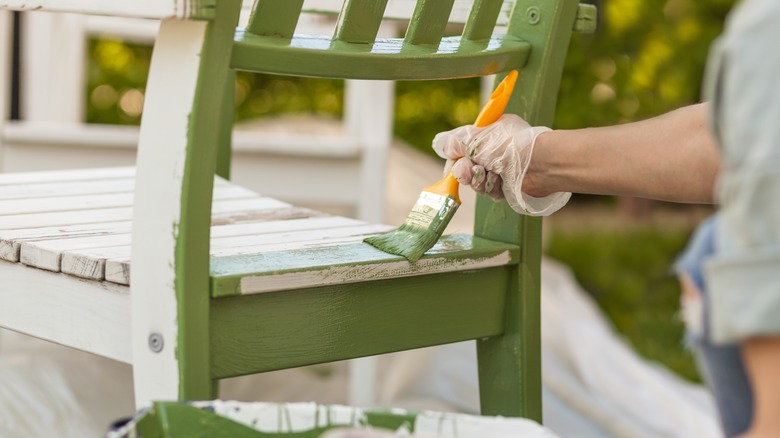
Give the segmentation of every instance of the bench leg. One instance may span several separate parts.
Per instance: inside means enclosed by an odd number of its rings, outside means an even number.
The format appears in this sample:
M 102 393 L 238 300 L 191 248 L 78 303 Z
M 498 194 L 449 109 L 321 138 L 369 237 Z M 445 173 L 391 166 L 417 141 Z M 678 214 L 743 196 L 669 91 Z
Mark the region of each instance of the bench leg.
M 214 111 L 223 107 L 224 84 L 228 81 L 230 50 L 241 4 L 239 0 L 218 1 L 215 21 L 164 20 L 161 24 L 153 53 L 140 134 L 133 216 L 131 289 L 133 365 L 136 405 L 140 407 L 152 401 L 209 399 L 213 394 L 210 368 L 209 335 L 210 280 L 209 275 L 209 243 L 211 200 L 219 140 Z
M 481 414 L 487 415 L 519 416 L 542 422 L 542 409 L 540 305 L 541 222 L 536 218 L 525 218 L 527 222 L 525 238 L 521 244 L 521 263 L 513 267 L 507 294 L 506 330 L 503 336 L 484 339 L 477 341 Z

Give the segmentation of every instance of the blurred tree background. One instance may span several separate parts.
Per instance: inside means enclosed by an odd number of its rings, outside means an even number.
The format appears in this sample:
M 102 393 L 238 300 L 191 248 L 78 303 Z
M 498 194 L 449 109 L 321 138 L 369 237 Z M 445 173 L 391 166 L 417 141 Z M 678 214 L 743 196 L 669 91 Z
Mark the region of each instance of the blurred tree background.
M 599 27 L 594 35 L 574 35 L 565 67 L 554 127 L 569 129 L 590 126 L 601 126 L 641 119 L 699 101 L 702 74 L 710 43 L 721 31 L 724 19 L 735 0 L 602 0 L 593 2 L 599 7 Z M 89 66 L 88 89 L 88 122 L 136 124 L 140 121 L 140 111 L 151 48 L 108 40 L 92 40 L 89 49 L 93 61 Z M 395 130 L 397 137 L 430 154 L 430 142 L 436 133 L 473 121 L 479 109 L 479 82 L 476 78 L 448 81 L 398 83 L 395 116 Z M 329 117 L 339 117 L 342 111 L 343 83 L 335 80 L 270 76 L 240 72 L 236 86 L 237 119 L 242 120 L 283 113 L 309 113 Z
M 591 0 L 599 9 L 598 31 L 591 35 L 574 35 L 565 67 L 554 127 L 567 129 L 615 124 L 646 118 L 700 100 L 702 76 L 710 43 L 721 31 L 726 16 L 736 0 Z M 668 269 L 675 254 L 681 250 L 693 223 L 688 223 L 675 227 L 641 224 L 616 230 L 601 228 L 554 229 L 549 252 L 573 267 L 578 278 L 599 303 L 616 326 L 643 355 L 660 361 L 690 379 L 698 379 L 690 357 L 681 346 L 683 327 L 676 316 L 678 288 Z M 92 60 L 88 70 L 88 122 L 134 124 L 139 122 L 151 48 L 107 40 L 93 40 L 89 47 Z M 479 109 L 479 82 L 476 78 L 434 82 L 398 82 L 394 134 L 419 150 L 432 155 L 430 144 L 434 134 L 474 121 Z M 342 114 L 343 82 L 334 80 L 282 77 L 242 73 L 238 74 L 236 86 L 236 112 L 238 121 L 283 113 L 307 113 L 336 118 Z

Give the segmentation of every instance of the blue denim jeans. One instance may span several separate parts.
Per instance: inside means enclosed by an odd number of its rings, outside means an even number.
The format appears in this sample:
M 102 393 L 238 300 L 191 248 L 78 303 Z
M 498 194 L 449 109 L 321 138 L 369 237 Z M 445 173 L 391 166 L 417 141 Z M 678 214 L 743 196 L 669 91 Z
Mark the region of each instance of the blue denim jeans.
M 688 336 L 699 368 L 715 399 L 724 433 L 728 437 L 740 435 L 748 429 L 752 417 L 753 405 L 752 391 L 745 370 L 740 349 L 735 345 L 714 345 L 709 338 L 709 329 L 707 285 L 703 273 L 703 263 L 715 251 L 715 228 L 716 218 L 711 218 L 698 227 L 684 252 L 676 263 L 676 269 L 679 274 L 686 273 L 701 292 L 701 296 L 692 298 L 702 300 L 694 307 L 702 311 L 687 313 L 686 322 L 688 329 Z

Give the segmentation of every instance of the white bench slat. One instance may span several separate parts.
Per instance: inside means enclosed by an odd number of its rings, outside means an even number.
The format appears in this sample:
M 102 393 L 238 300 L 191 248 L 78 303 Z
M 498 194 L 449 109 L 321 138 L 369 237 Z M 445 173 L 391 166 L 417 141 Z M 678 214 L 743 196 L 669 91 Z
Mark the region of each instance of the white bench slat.
M 288 242 L 307 242 L 313 244 L 326 239 L 354 236 L 364 236 L 368 234 L 375 234 L 389 227 L 382 225 L 360 223 L 347 225 L 323 226 L 313 228 L 247 236 L 229 237 L 212 240 L 211 254 L 215 256 L 236 253 L 243 253 L 262 252 L 267 245 Z
M 373 224 L 322 229 L 249 236 L 243 242 L 231 238 L 211 240 L 211 257 L 258 253 L 268 251 L 290 249 L 300 249 L 331 244 L 350 243 L 363 240 L 366 236 L 388 231 L 393 227 Z M 129 284 L 130 245 L 121 247 L 97 248 L 70 251 L 62 255 L 61 268 L 62 272 L 97 280 L 106 280 L 123 284 Z M 111 267 L 111 275 L 108 274 L 107 264 Z
M 18 185 L 12 185 L 0 186 L 0 201 L 9 200 L 54 197 L 70 196 L 107 193 L 129 193 L 133 191 L 134 185 L 134 179 L 130 178 L 103 181 L 98 184 L 91 182 L 85 182 L 79 181 L 67 183 L 41 183 Z
M 113 168 L 101 168 L 70 170 L 40 171 L 5 173 L 0 173 L 0 186 L 7 185 L 18 185 L 34 183 L 57 182 L 61 183 L 71 181 L 88 181 L 118 179 L 133 177 L 135 176 L 135 167 L 117 167 Z
M 130 206 L 133 204 L 133 192 L 120 193 L 96 194 L 27 199 L 16 199 L 0 201 L 0 215 L 18 215 L 22 214 L 101 209 Z M 256 198 L 260 196 L 254 192 L 240 186 L 221 186 L 214 188 L 214 198 L 219 200 Z
M 62 254 L 76 250 L 122 246 L 131 246 L 131 236 L 129 226 L 127 229 L 114 233 L 68 238 L 52 238 L 22 242 L 19 254 L 19 261 L 27 265 L 56 272 L 61 270 Z M 244 241 L 250 242 L 258 236 L 264 234 L 316 229 L 322 229 L 338 227 L 353 226 L 364 223 L 357 220 L 339 217 L 317 217 L 313 218 L 229 225 L 213 227 L 212 242 L 228 239 L 233 239 L 237 242 Z
M 5 285 L 0 290 L 0 317 L 7 328 L 124 362 L 131 363 L 130 304 L 129 287 L 105 282 L 88 282 L 66 275 L 29 268 L 19 264 L 1 262 L 0 275 Z
M 41 242 L 30 242 L 21 244 L 20 253 L 20 262 L 26 265 L 35 267 L 55 272 L 60 272 L 61 261 L 63 253 L 67 251 L 100 247 L 99 248 L 129 245 L 131 241 L 131 234 L 127 233 L 125 234 L 115 234 L 104 236 L 92 236 L 83 238 L 52 240 Z
M 132 219 L 132 207 L 121 207 L 91 210 L 44 213 L 36 213 L 0 216 L 0 230 L 9 229 L 27 229 L 31 228 L 103 223 L 108 222 L 127 221 Z M 291 205 L 271 198 L 256 198 L 229 200 L 215 200 L 212 207 L 212 212 L 215 216 L 215 220 L 221 223 L 237 222 L 265 215 L 273 215 L 276 211 L 291 207 Z
M 42 198 L 111 193 L 128 193 L 134 190 L 134 177 L 125 177 L 127 178 L 80 181 L 34 182 L 12 185 L 0 185 L 0 201 L 18 199 Z M 231 184 L 220 178 L 215 178 L 215 188 L 227 187 Z
M 27 229 L 41 227 L 68 226 L 70 225 L 93 224 L 109 222 L 126 221 L 131 220 L 132 214 L 132 208 L 128 207 L 106 209 L 90 210 L 88 215 L 83 211 L 54 212 L 50 213 L 35 213 L 14 215 L 0 216 L 0 230 L 11 229 Z
M 129 233 L 131 229 L 131 221 L 121 221 L 119 222 L 111 222 L 76 225 L 61 227 L 49 227 L 15 230 L 3 230 L 0 234 L 0 259 L 14 262 L 18 262 L 20 258 L 20 252 L 22 243 L 30 241 L 35 241 L 55 239 L 66 239 L 80 237 L 122 233 Z
M 104 182 L 108 180 L 134 178 L 136 171 L 135 166 L 126 166 L 122 167 L 107 167 L 40 171 L 20 172 L 0 173 L 0 186 L 8 185 L 17 186 L 29 184 L 52 183 L 64 183 L 80 181 L 84 182 L 89 181 L 99 181 Z M 214 186 L 227 185 L 232 183 L 220 177 L 215 177 Z
M 101 280 L 105 279 L 105 264 L 107 259 L 112 258 L 130 258 L 130 246 L 118 246 L 116 247 L 94 248 L 81 250 L 71 251 L 62 255 L 61 268 L 61 272 L 83 278 L 95 280 Z
M 81 210 L 90 210 L 132 206 L 133 194 L 131 193 L 122 193 L 102 195 L 82 195 L 58 197 L 34 199 L 21 199 L 0 201 L 0 216 L 4 216 L 23 215 L 33 213 L 66 212 L 71 212 Z
M 454 272 L 508 265 L 512 257 L 509 250 L 490 256 L 474 256 L 461 259 L 443 255 L 424 258 L 413 264 L 402 258 L 390 256 L 369 245 L 353 245 L 342 247 L 341 255 L 347 255 L 346 259 L 339 259 L 335 255 L 340 251 L 328 251 L 333 255 L 330 263 L 338 263 L 338 266 L 313 266 L 305 270 L 280 269 L 276 272 L 270 270 L 262 275 L 253 275 L 242 277 L 240 281 L 240 291 L 242 295 L 328 285 L 352 283 L 378 279 L 404 277 L 435 273 Z M 433 255 L 454 251 L 449 243 L 440 242 L 427 253 Z M 388 260 L 389 256 L 395 259 Z
M 364 222 L 354 219 L 336 216 L 314 216 L 312 217 L 270 221 L 254 222 L 214 226 L 211 229 L 211 240 L 240 236 L 252 236 L 262 234 L 276 233 L 289 231 L 333 227 L 354 226 L 364 224 Z
M 69 239 L 110 234 L 127 233 L 131 232 L 131 221 L 91 223 L 76 225 L 21 229 L 4 230 L 0 231 L 0 259 L 15 262 L 19 262 L 21 244 L 27 242 L 63 239 Z M 317 212 L 310 210 L 293 207 L 258 211 L 254 214 L 248 214 L 244 212 L 223 212 L 215 211 L 213 218 L 212 237 L 230 236 L 257 233 L 259 224 L 268 221 L 289 221 L 297 219 L 325 216 Z M 256 222 L 237 223 L 236 222 L 251 220 Z M 346 218 L 337 218 L 344 221 L 354 221 Z

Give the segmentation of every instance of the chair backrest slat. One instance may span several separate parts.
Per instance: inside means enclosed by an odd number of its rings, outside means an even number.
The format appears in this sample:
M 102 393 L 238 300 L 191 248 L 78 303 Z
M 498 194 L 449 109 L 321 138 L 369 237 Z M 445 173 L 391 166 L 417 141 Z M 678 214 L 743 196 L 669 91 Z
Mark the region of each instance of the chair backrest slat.
M 384 19 L 399 20 L 410 20 L 416 7 L 417 0 L 388 0 Z M 332 14 L 334 15 L 340 12 L 343 4 L 343 0 L 305 0 L 304 3 L 303 11 L 309 13 Z M 472 9 L 473 0 L 454 0 L 454 5 L 451 13 L 449 17 L 449 23 L 463 24 L 467 21 L 469 14 Z M 507 24 L 511 7 L 516 0 L 502 0 L 501 12 L 495 25 L 503 26 Z
M 409 26 L 405 37 L 405 41 L 412 44 L 435 44 L 439 43 L 444 33 L 453 6 L 454 0 L 419 0 L 416 5 L 413 15 L 410 20 Z
M 464 28 L 463 38 L 474 41 L 484 40 L 490 38 L 494 28 L 504 0 L 476 0 L 473 5 L 471 12 Z
M 257 35 L 272 36 L 278 36 L 284 38 L 290 38 L 293 36 L 303 4 L 303 0 L 256 0 L 253 11 L 246 29 L 250 32 Z
M 346 0 L 339 16 L 335 37 L 337 40 L 352 43 L 370 43 L 374 42 L 384 15 L 385 8 L 387 4 L 387 0 Z

